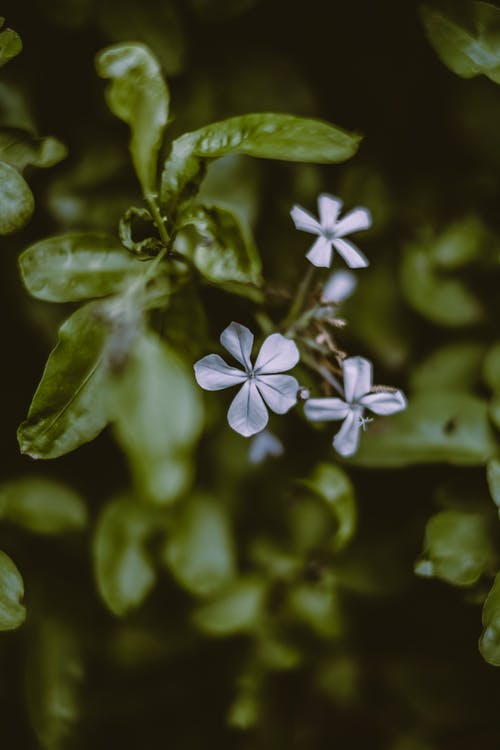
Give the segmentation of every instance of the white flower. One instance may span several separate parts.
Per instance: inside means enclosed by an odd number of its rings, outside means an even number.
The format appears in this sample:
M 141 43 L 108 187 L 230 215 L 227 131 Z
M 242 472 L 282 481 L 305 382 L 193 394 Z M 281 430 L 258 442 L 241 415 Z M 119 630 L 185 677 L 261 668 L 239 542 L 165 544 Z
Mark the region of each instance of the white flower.
M 222 346 L 243 366 L 243 370 L 229 365 L 217 354 L 207 355 L 194 365 L 195 375 L 198 384 L 206 390 L 218 390 L 238 385 L 242 386 L 233 400 L 228 411 L 228 422 L 235 431 L 246 437 L 253 435 L 264 429 L 268 421 L 267 405 L 274 413 L 283 414 L 287 412 L 296 404 L 299 385 L 293 376 L 278 374 L 294 367 L 299 360 L 299 353 L 295 342 L 277 333 L 272 334 L 265 339 L 261 347 L 254 366 L 251 362 L 251 355 L 254 339 L 252 332 L 244 326 L 233 322 L 221 334 L 220 339 Z
M 367 208 L 355 208 L 339 220 L 338 216 L 343 204 L 342 200 L 334 196 L 325 193 L 318 196 L 318 203 L 319 221 L 310 213 L 297 204 L 291 209 L 291 216 L 297 229 L 318 235 L 317 239 L 306 256 L 312 264 L 318 267 L 330 267 L 332 261 L 333 246 L 343 258 L 350 268 L 359 268 L 368 266 L 369 262 L 362 252 L 351 242 L 345 239 L 346 235 L 360 230 L 367 229 L 371 226 L 371 215 Z
M 269 457 L 278 457 L 284 454 L 284 448 L 282 442 L 273 433 L 268 430 L 264 430 L 252 438 L 248 455 L 248 459 L 251 464 L 261 464 Z
M 352 272 L 345 270 L 340 270 L 331 274 L 324 285 L 321 297 L 323 302 L 332 304 L 339 305 L 353 294 L 357 286 L 357 278 Z
M 398 390 L 378 390 L 372 393 L 372 364 L 367 360 L 358 356 L 346 358 L 343 363 L 344 399 L 338 398 L 325 398 L 309 399 L 305 404 L 305 412 L 308 419 L 316 421 L 344 420 L 339 432 L 334 436 L 333 445 L 339 454 L 346 457 L 351 456 L 356 452 L 359 443 L 360 431 L 371 419 L 364 417 L 365 408 L 378 415 L 388 415 L 397 413 L 405 409 L 407 404 L 404 394 Z

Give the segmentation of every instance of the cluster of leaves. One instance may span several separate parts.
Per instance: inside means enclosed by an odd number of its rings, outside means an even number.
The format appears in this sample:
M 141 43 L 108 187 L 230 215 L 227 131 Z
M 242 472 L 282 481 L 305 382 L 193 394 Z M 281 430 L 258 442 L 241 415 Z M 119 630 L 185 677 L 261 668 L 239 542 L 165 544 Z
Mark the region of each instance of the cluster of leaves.
M 97 232 L 71 232 L 34 243 L 23 252 L 19 260 L 23 283 L 32 296 L 45 302 L 84 303 L 63 322 L 26 419 L 17 433 L 22 452 L 38 460 L 59 457 L 94 439 L 109 423 L 128 460 L 133 476 L 133 492 L 111 500 L 101 512 L 95 529 L 93 548 L 97 589 L 112 613 L 122 616 L 141 605 L 153 588 L 162 565 L 198 602 L 192 623 L 202 633 L 215 637 L 249 633 L 253 646 L 244 666 L 228 720 L 236 727 L 250 727 L 257 721 L 263 683 L 268 672 L 296 667 L 302 658 L 280 621 L 295 620 L 323 637 L 337 637 L 342 630 L 336 614 L 337 583 L 327 575 L 320 588 L 301 580 L 312 550 L 330 557 L 343 548 L 353 534 L 355 524 L 354 491 L 344 472 L 330 465 L 318 465 L 301 490 L 307 496 L 292 519 L 287 542 L 260 541 L 251 551 L 254 573 L 240 572 L 229 509 L 209 495 L 192 490 L 194 451 L 202 429 L 202 406 L 187 361 L 203 330 L 192 330 L 192 314 L 203 317 L 198 286 L 206 284 L 257 302 L 263 301 L 261 263 L 249 227 L 225 207 L 205 203 L 197 197 L 209 161 L 237 154 L 288 161 L 330 163 L 346 160 L 356 152 L 360 138 L 326 123 L 283 114 L 244 115 L 217 122 L 173 140 L 159 180 L 156 167 L 169 117 L 169 92 L 154 55 L 141 43 L 109 47 L 97 56 L 97 73 L 110 81 L 106 94 L 111 111 L 130 126 L 130 152 L 146 206 L 128 208 L 120 222 L 119 237 Z M 34 481 L 13 482 L 5 491 L 5 518 L 44 535 L 84 527 L 86 513 L 71 491 Z M 21 578 L 6 568 L 2 589 L 6 603 L 2 627 L 17 627 L 24 617 Z M 64 732 L 49 709 L 36 733 L 47 747 L 55 746 Z M 283 597 L 283 586 L 288 591 L 278 614 L 272 602 L 277 588 Z
M 0 126 L 0 235 L 7 235 L 23 227 L 30 219 L 34 209 L 34 198 L 30 188 L 22 174 L 25 168 L 30 166 L 43 167 L 53 166 L 66 156 L 66 150 L 63 144 L 54 137 L 40 138 L 30 130 L 9 126 Z M 12 560 L 4 553 L 0 551 L 0 630 L 8 630 L 16 628 L 25 620 L 25 609 L 21 602 L 24 592 L 24 586 L 20 574 Z M 22 41 L 18 34 L 10 28 L 3 28 L 5 19 L 0 17 L 0 68 L 22 51 Z M 2 517 L 13 519 L 23 524 L 23 501 L 18 505 L 15 500 L 11 503 L 7 495 L 2 495 Z M 50 511 L 47 521 L 50 526 Z M 43 528 L 44 519 L 39 519 Z M 38 520 L 32 519 L 36 526 Z

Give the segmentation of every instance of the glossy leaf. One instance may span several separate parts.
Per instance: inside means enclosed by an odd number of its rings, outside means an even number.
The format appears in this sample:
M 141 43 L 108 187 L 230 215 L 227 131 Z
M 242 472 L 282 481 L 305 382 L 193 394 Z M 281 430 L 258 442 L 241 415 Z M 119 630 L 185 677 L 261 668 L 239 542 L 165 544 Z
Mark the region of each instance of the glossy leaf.
M 266 593 L 266 584 L 259 578 L 243 578 L 233 584 L 210 602 L 196 610 L 194 617 L 194 623 L 198 629 L 208 635 L 217 636 L 224 636 L 239 633 L 247 633 L 257 629 L 262 620 Z
M 20 255 L 19 262 L 22 279 L 30 294 L 39 299 L 54 302 L 68 302 L 109 295 L 121 291 L 128 282 L 144 272 L 145 266 L 119 244 L 117 239 L 109 235 L 98 233 L 73 233 L 53 237 L 40 241 L 29 247 Z
M 355 154 L 360 142 L 360 136 L 349 133 L 323 121 L 307 119 L 284 114 L 263 113 L 239 116 L 211 124 L 194 132 L 187 133 L 174 141 L 171 152 L 165 163 L 162 177 L 161 202 L 168 205 L 173 197 L 190 190 L 190 185 L 198 183 L 206 160 L 220 157 L 230 154 L 239 153 L 261 158 L 300 162 L 333 163 L 345 161 Z
M 491 664 L 495 666 L 500 666 L 500 572 L 496 577 L 493 585 L 487 597 L 483 607 L 482 620 L 484 628 L 479 643 L 479 649 L 484 659 Z
M 131 206 L 120 219 L 119 226 L 119 234 L 120 240 L 123 246 L 132 253 L 143 260 L 156 256 L 163 249 L 163 244 L 159 238 L 157 230 L 150 212 L 147 209 Z
M 431 517 L 426 526 L 423 556 L 415 565 L 416 573 L 423 576 L 440 578 L 455 585 L 468 586 L 476 583 L 482 575 L 493 573 L 497 563 L 497 553 L 493 543 L 491 524 L 491 520 L 487 515 L 457 510 L 445 510 Z
M 98 590 L 104 602 L 114 614 L 121 616 L 138 607 L 144 600 L 154 586 L 156 579 L 156 573 L 146 546 L 148 539 L 155 527 L 155 518 L 150 508 L 143 504 L 126 498 L 120 498 L 107 504 L 98 519 L 93 542 L 93 553 L 94 567 Z
M 68 486 L 60 482 L 42 477 L 26 477 L 0 485 L 0 517 L 35 533 L 51 535 L 81 530 L 86 526 L 87 518 L 86 508 L 80 496 Z
M 24 179 L 15 168 L 4 162 L 0 161 L 0 235 L 4 235 L 9 234 L 22 228 L 30 219 L 34 209 L 34 199 L 30 188 Z
M 496 450 L 495 438 L 489 423 L 487 405 L 483 400 L 464 392 L 443 390 L 418 393 L 410 397 L 407 410 L 391 417 L 376 419 L 362 435 L 359 451 L 349 462 L 362 466 L 381 467 L 397 467 L 422 463 L 445 463 L 469 465 L 483 465 Z
M 25 608 L 21 601 L 24 595 L 24 586 L 22 578 L 17 568 L 9 557 L 4 553 L 0 551 L 0 631 L 12 630 L 18 628 L 24 621 L 26 614 Z
M 188 210 L 181 220 L 183 226 L 193 226 L 196 231 L 196 236 L 190 246 L 189 239 L 185 243 L 185 250 L 200 273 L 209 282 L 221 286 L 227 290 L 260 299 L 259 287 L 262 283 L 261 272 L 261 263 L 253 239 L 248 232 L 244 230 L 235 216 L 230 212 L 220 207 L 196 206 Z
M 28 644 L 25 679 L 28 709 L 30 722 L 40 746 L 45 750 L 63 750 L 68 744 L 80 715 L 80 690 L 84 675 L 84 667 L 81 646 L 73 628 L 66 622 L 44 612 L 38 618 L 30 633 L 31 638 Z
M 164 549 L 163 559 L 179 584 L 195 595 L 202 596 L 211 595 L 228 583 L 235 573 L 235 557 L 232 538 L 227 516 L 220 504 L 210 499 L 200 497 L 189 501 L 182 506 L 179 516 L 171 531 Z
M 41 381 L 35 393 L 26 421 L 22 423 L 18 431 L 18 439 L 22 452 L 34 458 L 55 458 L 71 451 L 96 437 L 109 422 L 108 405 L 108 373 L 103 361 L 109 332 L 105 319 L 107 308 L 101 303 L 90 303 L 75 312 L 61 326 L 57 345 L 49 356 Z
M 21 38 L 15 31 L 7 27 L 0 31 L 0 68 L 6 64 L 7 62 L 20 53 L 23 47 Z M 2 28 L 5 19 L 0 16 L 0 29 Z
M 0 133 L 0 159 L 21 171 L 27 166 L 33 166 L 41 168 L 53 167 L 67 156 L 67 149 L 59 140 L 53 137 L 36 137 L 30 132 L 15 128 L 1 128 Z
M 112 79 L 106 93 L 108 105 L 113 113 L 129 125 L 131 129 L 130 149 L 136 172 L 145 195 L 152 197 L 156 192 L 157 160 L 168 118 L 169 102 L 169 95 L 158 61 L 144 44 L 117 44 L 100 52 L 96 59 L 97 72 L 101 77 Z
M 500 83 L 500 10 L 492 4 L 472 1 L 464 5 L 440 2 L 435 6 L 424 5 L 420 11 L 427 37 L 443 63 L 453 72 L 465 78 L 470 78 L 483 74 L 496 83 Z
M 169 502 L 185 490 L 191 478 L 192 470 L 191 449 L 201 430 L 202 414 L 200 397 L 191 373 L 174 351 L 152 334 L 145 334 L 137 339 L 125 372 L 115 380 L 113 388 L 114 421 L 117 438 L 129 457 L 138 487 L 152 501 L 160 503 Z

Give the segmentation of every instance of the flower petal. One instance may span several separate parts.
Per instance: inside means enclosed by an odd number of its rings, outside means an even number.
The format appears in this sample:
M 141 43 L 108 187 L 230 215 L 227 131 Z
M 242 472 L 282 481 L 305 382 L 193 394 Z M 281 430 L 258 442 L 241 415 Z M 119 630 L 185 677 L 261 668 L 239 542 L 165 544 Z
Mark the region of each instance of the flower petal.
M 372 386 L 372 363 L 368 360 L 359 356 L 354 356 L 344 360 L 343 365 L 343 371 L 345 398 L 348 404 L 354 401 L 358 401 L 369 392 Z
M 407 407 L 407 402 L 405 396 L 400 390 L 395 391 L 387 391 L 367 394 L 360 399 L 360 403 L 377 415 L 388 415 L 397 413 L 403 410 Z
M 264 430 L 257 435 L 252 440 L 248 455 L 248 459 L 251 464 L 260 464 L 268 457 L 278 457 L 284 454 L 284 448 L 282 442 L 272 433 L 268 430 Z
M 333 230 L 337 223 L 338 216 L 343 204 L 342 200 L 330 194 L 323 193 L 318 196 L 318 208 L 320 219 L 322 229 Z
M 353 294 L 357 285 L 357 278 L 352 272 L 344 270 L 337 271 L 330 275 L 323 289 L 322 296 L 322 301 L 329 303 L 334 303 L 338 304 L 345 300 Z
M 220 337 L 220 341 L 223 347 L 239 362 L 244 366 L 247 371 L 252 370 L 251 359 L 251 355 L 254 339 L 253 333 L 246 327 L 233 321 L 230 325 L 225 328 Z
M 254 381 L 247 380 L 233 400 L 230 406 L 227 417 L 229 424 L 235 431 L 244 436 L 248 437 L 257 433 L 264 429 L 268 421 L 268 413 L 266 407 L 262 398 L 258 391 Z
M 258 389 L 268 406 L 274 413 L 283 414 L 289 411 L 297 402 L 297 395 L 299 388 L 298 382 L 293 376 L 276 374 L 272 375 L 261 375 L 256 378 L 256 384 Z
M 365 208 L 356 208 L 349 212 L 336 224 L 335 231 L 336 237 L 342 237 L 357 231 L 368 229 L 372 224 L 372 219 L 370 211 Z
M 321 226 L 318 220 L 308 211 L 298 205 L 294 205 L 290 213 L 290 215 L 295 225 L 296 229 L 315 234 L 321 234 Z
M 312 421 L 332 421 L 342 419 L 346 417 L 350 410 L 348 404 L 339 398 L 314 398 L 307 400 L 304 406 L 305 413 L 307 418 Z
M 240 384 L 247 378 L 247 374 L 236 368 L 229 366 L 218 354 L 212 354 L 206 356 L 194 364 L 195 377 L 198 384 L 206 390 L 219 390 Z
M 361 426 L 358 413 L 354 410 L 350 410 L 340 429 L 333 439 L 333 445 L 336 451 L 342 456 L 347 457 L 354 455 L 358 448 Z
M 255 363 L 254 369 L 255 375 L 277 373 L 290 370 L 298 363 L 300 356 L 297 346 L 294 341 L 278 333 L 273 333 L 264 340 Z
M 332 246 L 331 248 L 332 241 L 322 236 L 320 236 L 315 242 L 306 256 L 309 261 L 316 267 L 330 267 L 332 256 Z
M 339 238 L 332 239 L 332 243 L 338 252 L 350 268 L 360 268 L 369 266 L 369 262 L 365 255 L 351 242 L 347 240 Z
M 342 426 L 333 439 L 333 446 L 339 455 L 347 457 L 354 455 L 358 449 L 359 441 L 359 437 L 361 429 L 361 423 L 359 420 L 359 414 L 354 410 L 349 412 L 342 425 Z

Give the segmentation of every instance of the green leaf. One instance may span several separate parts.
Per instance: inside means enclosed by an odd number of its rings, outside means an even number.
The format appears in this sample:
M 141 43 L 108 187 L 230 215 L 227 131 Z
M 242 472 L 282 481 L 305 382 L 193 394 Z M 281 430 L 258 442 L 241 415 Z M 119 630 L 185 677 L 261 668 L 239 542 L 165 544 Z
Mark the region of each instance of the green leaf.
M 144 260 L 155 256 L 163 249 L 163 244 L 160 239 L 151 213 L 146 208 L 138 208 L 133 206 L 128 208 L 124 215 L 120 218 L 119 227 L 119 235 L 122 245 L 135 255 Z
M 235 557 L 232 538 L 227 515 L 219 504 L 208 498 L 199 497 L 181 505 L 180 515 L 171 531 L 163 552 L 163 559 L 174 577 L 185 589 L 198 596 L 212 595 L 230 581 L 235 571 Z
M 24 179 L 15 168 L 4 162 L 0 161 L 0 235 L 4 235 L 9 234 L 22 228 L 30 219 L 34 209 L 34 200 L 33 195 L 28 185 Z
M 22 423 L 18 431 L 18 439 L 22 452 L 34 458 L 54 458 L 65 454 L 96 437 L 109 422 L 108 395 L 108 372 L 103 359 L 110 332 L 105 317 L 111 313 L 111 303 L 92 302 L 74 312 L 61 326 L 57 345 L 49 356 L 41 381 L 35 393 L 26 421 Z
M 79 495 L 68 486 L 56 481 L 41 477 L 28 477 L 0 484 L 0 518 L 8 520 L 32 532 L 49 535 L 65 533 L 83 529 L 87 522 L 87 513 L 85 505 Z
M 263 297 L 258 288 L 262 283 L 260 259 L 250 232 L 244 230 L 238 220 L 231 212 L 219 207 L 193 206 L 182 216 L 179 223 L 181 227 L 193 226 L 196 231 L 196 236 L 191 243 L 189 236 L 183 235 L 184 242 L 178 241 L 177 247 L 189 257 L 203 277 L 209 282 L 220 286 L 228 291 L 248 296 L 259 301 Z
M 421 16 L 428 39 L 441 60 L 451 71 L 465 78 L 470 78 L 483 74 L 496 83 L 500 83 L 500 10 L 491 4 L 483 2 L 469 2 L 465 5 L 441 2 L 434 7 L 425 5 L 421 9 Z
M 156 528 L 157 517 L 147 505 L 125 498 L 119 498 L 108 503 L 99 516 L 93 542 L 93 557 L 95 574 L 99 593 L 107 606 L 115 615 L 122 616 L 139 606 L 145 599 L 155 584 L 156 573 L 146 546 L 149 537 Z
M 500 666 L 500 572 L 496 577 L 484 605 L 482 614 L 483 630 L 479 643 L 479 649 L 484 659 L 489 663 L 495 666 Z
M 30 722 L 39 743 L 44 750 L 64 750 L 79 718 L 80 712 L 80 689 L 84 674 L 84 668 L 80 644 L 73 629 L 67 623 L 44 612 L 40 614 L 32 631 L 27 653 L 25 681 Z
M 0 159 L 21 171 L 27 166 L 33 166 L 41 168 L 53 167 L 67 156 L 67 148 L 57 139 L 53 137 L 37 137 L 28 131 L 16 128 L 1 128 L 0 133 Z
M 52 302 L 68 302 L 104 296 L 119 292 L 132 280 L 144 272 L 145 268 L 143 264 L 121 246 L 117 239 L 109 235 L 98 233 L 73 233 L 52 237 L 38 242 L 26 249 L 19 258 L 20 269 L 23 282 L 30 294 L 36 298 Z
M 413 370 L 410 381 L 412 389 L 421 390 L 450 388 L 467 390 L 476 386 L 480 380 L 481 367 L 485 354 L 485 345 L 479 342 L 470 341 L 448 343 L 435 350 L 416 366 Z
M 487 404 L 479 398 L 463 392 L 446 390 L 417 393 L 410 398 L 407 410 L 396 415 L 385 418 L 377 418 L 362 435 L 359 453 L 348 463 L 369 467 L 397 467 L 423 463 L 444 463 L 470 465 L 483 465 L 496 450 L 495 438 L 489 424 Z
M 321 537 L 326 537 L 328 548 L 332 551 L 337 551 L 345 547 L 355 532 L 357 516 L 353 485 L 343 470 L 336 466 L 329 464 L 318 464 L 308 479 L 300 481 L 300 485 L 304 486 L 317 498 L 321 500 L 322 508 L 327 510 L 327 517 L 322 513 L 318 515 L 311 506 L 298 501 L 291 510 L 291 517 L 295 530 L 294 534 L 296 542 L 303 548 L 317 548 Z
M 263 580 L 256 578 L 242 578 L 233 584 L 219 595 L 211 602 L 199 608 L 194 615 L 194 623 L 201 632 L 213 636 L 224 636 L 236 634 L 253 632 L 262 621 L 266 594 L 266 585 Z
M 438 266 L 428 250 L 417 245 L 407 247 L 403 260 L 401 270 L 401 281 L 402 289 L 409 303 L 422 315 L 434 323 L 448 327 L 476 325 L 484 319 L 484 308 L 479 299 L 469 290 L 464 281 L 460 279 L 443 272 Z
M 21 603 L 24 593 L 24 586 L 22 578 L 18 570 L 10 558 L 4 553 L 0 551 L 0 631 L 12 630 L 17 628 L 24 622 L 26 614 L 25 608 Z
M 261 158 L 300 162 L 335 163 L 347 160 L 355 154 L 361 140 L 359 135 L 349 133 L 323 121 L 307 119 L 284 114 L 263 113 L 239 116 L 211 124 L 196 131 L 187 133 L 173 142 L 171 152 L 165 163 L 162 177 L 161 202 L 168 207 L 176 196 L 184 197 L 192 191 L 192 185 L 197 187 L 203 172 L 206 160 L 221 157 L 235 152 Z
M 339 605 L 339 599 L 335 591 L 329 586 L 301 582 L 291 589 L 288 600 L 288 605 L 293 616 L 303 622 L 317 634 L 321 637 L 332 638 L 338 637 L 342 632 L 342 623 Z
M 487 473 L 487 482 L 491 497 L 498 509 L 500 515 L 500 458 L 493 458 L 488 461 L 486 469 Z
M 205 354 L 209 343 L 209 336 L 207 315 L 200 298 L 200 287 L 194 278 L 183 285 L 178 292 L 170 297 L 168 307 L 162 311 L 164 326 L 164 337 L 168 344 L 183 356 L 186 362 L 190 365 Z M 189 327 L 185 326 L 188 319 Z
M 418 575 L 439 578 L 457 586 L 469 586 L 477 582 L 482 575 L 492 573 L 497 563 L 497 553 L 493 542 L 490 518 L 484 514 L 451 510 L 445 510 L 431 517 L 426 526 L 423 555 L 415 566 L 415 571 Z
M 9 28 L 6 28 L 2 31 L 0 31 L 0 68 L 4 66 L 9 60 L 16 56 L 21 52 L 23 47 L 21 38 L 19 36 L 15 31 Z M 5 18 L 0 17 L 0 28 L 3 26 Z
M 201 400 L 192 375 L 183 362 L 170 347 L 152 334 L 145 334 L 137 339 L 125 372 L 115 380 L 113 389 L 114 419 L 117 438 L 128 455 L 139 490 L 152 501 L 160 503 L 169 502 L 185 490 L 191 480 L 192 470 L 191 450 L 201 430 L 202 420 Z
M 106 93 L 108 105 L 113 113 L 129 125 L 131 129 L 130 149 L 135 169 L 145 195 L 152 197 L 156 192 L 157 160 L 168 118 L 169 100 L 169 93 L 158 62 L 146 46 L 139 44 L 118 44 L 105 49 L 98 54 L 96 60 L 97 71 L 100 77 L 112 79 Z

